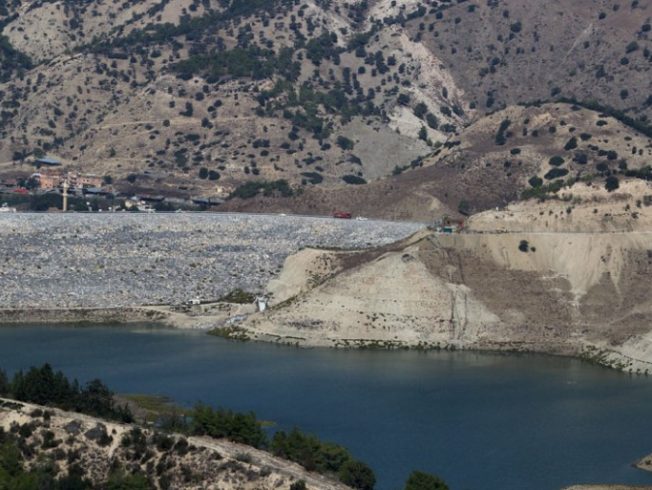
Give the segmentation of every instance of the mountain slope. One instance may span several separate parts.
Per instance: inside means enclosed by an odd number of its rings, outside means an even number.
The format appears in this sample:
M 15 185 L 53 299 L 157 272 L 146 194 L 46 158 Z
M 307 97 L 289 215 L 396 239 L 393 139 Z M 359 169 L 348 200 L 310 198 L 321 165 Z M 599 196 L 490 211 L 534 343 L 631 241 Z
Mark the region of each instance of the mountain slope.
M 169 0 L 114 3 L 103 0 L 83 2 L 4 1 L 0 17 L 7 52 L 23 61 L 4 72 L 2 111 L 0 115 L 0 172 L 30 171 L 23 161 L 46 152 L 83 171 L 110 176 L 119 188 L 152 189 L 171 195 L 211 193 L 227 195 L 245 182 L 285 180 L 297 188 L 325 187 L 355 194 L 362 183 L 378 181 L 393 183 L 398 173 L 436 163 L 454 168 L 459 158 L 477 160 L 478 150 L 495 156 L 512 147 L 483 136 L 478 128 L 508 117 L 516 104 L 573 100 L 586 103 L 595 98 L 603 107 L 621 111 L 632 127 L 629 137 L 643 141 L 637 130 L 651 134 L 646 122 L 649 114 L 649 1 L 618 7 L 599 0 L 533 6 L 521 0 L 485 3 L 424 1 L 394 2 L 383 0 L 365 2 L 270 0 Z M 471 207 L 477 210 L 518 197 L 528 179 L 542 172 L 538 162 L 545 152 L 522 153 L 528 172 L 518 176 L 518 186 L 500 181 Z M 433 197 L 455 209 L 466 192 L 451 198 L 438 189 Z M 561 127 L 568 111 L 551 111 L 549 125 Z M 494 181 L 496 176 L 481 170 L 476 181 Z M 459 185 L 472 191 L 477 185 L 464 182 Z M 451 187 L 426 182 L 424 186 Z

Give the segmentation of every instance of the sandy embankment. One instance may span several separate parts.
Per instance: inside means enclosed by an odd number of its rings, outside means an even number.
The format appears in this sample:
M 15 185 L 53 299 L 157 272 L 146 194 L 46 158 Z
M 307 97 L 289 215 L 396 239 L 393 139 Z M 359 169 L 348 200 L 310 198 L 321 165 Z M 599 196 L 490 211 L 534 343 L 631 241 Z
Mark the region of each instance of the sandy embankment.
M 252 338 L 304 345 L 400 347 L 444 347 L 533 351 L 582 356 L 622 369 L 643 372 L 652 370 L 652 300 L 647 293 L 652 273 L 652 233 L 521 233 L 441 235 L 424 232 L 396 245 L 363 252 L 305 250 L 287 260 L 279 279 L 271 282 L 268 288 L 273 299 L 270 311 L 250 316 L 243 325 Z

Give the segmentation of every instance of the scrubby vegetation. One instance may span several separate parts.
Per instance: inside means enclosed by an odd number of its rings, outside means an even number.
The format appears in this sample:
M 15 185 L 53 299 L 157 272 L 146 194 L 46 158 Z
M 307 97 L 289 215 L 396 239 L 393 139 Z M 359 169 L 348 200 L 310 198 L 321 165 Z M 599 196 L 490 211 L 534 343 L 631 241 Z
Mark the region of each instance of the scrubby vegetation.
M 277 456 L 297 462 L 310 471 L 315 471 L 327 474 L 335 474 L 345 484 L 361 490 L 372 490 L 375 484 L 375 477 L 372 470 L 365 464 L 354 459 L 346 449 L 337 445 L 320 441 L 316 436 L 306 434 L 296 429 L 289 432 L 279 431 L 273 437 L 269 449 Z
M 91 381 L 82 387 L 76 380 L 69 380 L 61 371 L 55 372 L 48 363 L 39 368 L 33 367 L 26 371 L 18 371 L 10 381 L 4 372 L 0 370 L 0 396 L 7 396 L 21 401 L 56 407 L 65 410 L 74 411 L 108 419 L 129 422 L 134 419 L 127 407 L 115 405 L 113 394 L 104 383 L 97 379 Z
M 191 417 L 190 432 L 196 435 L 207 435 L 214 438 L 225 438 L 257 448 L 263 448 L 267 446 L 268 442 L 267 436 L 263 429 L 261 424 L 253 413 L 239 413 L 227 410 L 219 409 L 215 410 L 205 405 L 198 405 L 191 413 Z
M 219 299 L 219 301 L 223 302 L 241 304 L 251 304 L 255 301 L 256 297 L 253 293 L 244 291 L 244 290 L 238 288 L 230 292 Z
M 0 35 L 0 83 L 4 82 L 10 79 L 16 73 L 23 77 L 25 71 L 30 69 L 33 65 L 31 59 L 26 55 L 16 50 L 5 36 Z
M 260 194 L 267 197 L 271 196 L 290 197 L 295 194 L 294 192 L 286 180 L 278 180 L 270 182 L 264 181 L 259 182 L 259 181 L 248 182 L 240 185 L 229 195 L 229 199 L 237 198 L 244 199 L 249 199 L 255 197 Z
M 405 490 L 448 490 L 448 487 L 445 482 L 435 475 L 434 475 L 419 471 L 414 471 L 408 479 L 405 486 Z
M 8 490 L 148 490 L 154 488 L 145 476 L 137 472 L 129 473 L 120 468 L 116 468 L 108 477 L 106 481 L 92 482 L 85 478 L 79 467 L 73 464 L 65 475 L 58 475 L 54 466 L 45 462 L 32 469 L 26 469 L 27 461 L 26 453 L 32 456 L 35 448 L 27 448 L 24 441 L 26 433 L 22 429 L 17 433 L 7 433 L 0 427 L 0 489 Z
M 223 409 L 214 409 L 200 403 L 183 416 L 165 411 L 155 423 L 159 428 L 180 433 L 226 439 L 269 451 L 278 456 L 297 462 L 310 471 L 316 471 L 337 478 L 351 487 L 363 490 L 372 490 L 375 483 L 374 473 L 369 466 L 357 460 L 343 447 L 320 441 L 316 436 L 305 434 L 296 429 L 287 433 L 280 430 L 271 439 L 261 423 L 253 413 L 241 413 Z M 41 367 L 17 372 L 11 380 L 0 369 L 0 396 L 13 398 L 17 400 L 76 411 L 98 417 L 131 422 L 133 418 L 129 410 L 115 405 L 112 392 L 99 380 L 94 380 L 81 389 L 76 381 L 70 381 L 60 372 L 55 372 L 48 363 Z M 16 447 L 17 439 L 7 439 L 0 430 L 0 489 L 20 488 L 25 490 L 95 488 L 76 474 L 71 474 L 70 479 L 55 479 L 53 473 L 24 471 L 21 457 L 21 450 Z M 175 441 L 161 433 L 156 436 L 156 440 L 150 441 L 140 429 L 134 428 L 121 441 L 122 446 L 133 450 L 135 459 L 143 459 L 149 452 L 149 444 L 153 442 L 163 450 L 173 449 Z M 150 488 L 150 483 L 142 475 L 126 473 L 117 468 L 106 483 L 102 483 L 98 488 L 117 489 L 131 489 Z M 97 433 L 98 444 L 110 437 L 101 431 Z M 14 486 L 18 481 L 26 486 Z M 79 486 L 69 487 L 72 483 Z

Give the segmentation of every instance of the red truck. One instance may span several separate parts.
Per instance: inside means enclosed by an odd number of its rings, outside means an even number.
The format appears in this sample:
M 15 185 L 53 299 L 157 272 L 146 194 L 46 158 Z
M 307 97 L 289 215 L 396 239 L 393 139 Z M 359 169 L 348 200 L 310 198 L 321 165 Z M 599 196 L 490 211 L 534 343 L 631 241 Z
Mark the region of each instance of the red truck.
M 333 213 L 333 217 L 339 219 L 352 219 L 352 214 L 348 212 L 340 211 L 336 211 Z

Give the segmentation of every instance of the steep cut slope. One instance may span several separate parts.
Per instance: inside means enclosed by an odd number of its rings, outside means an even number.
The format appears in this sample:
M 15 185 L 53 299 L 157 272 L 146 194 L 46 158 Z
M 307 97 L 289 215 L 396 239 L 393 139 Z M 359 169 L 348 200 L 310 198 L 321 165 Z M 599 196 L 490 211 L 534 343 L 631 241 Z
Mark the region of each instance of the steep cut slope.
M 498 349 L 536 351 L 584 356 L 619 368 L 643 372 L 652 370 L 652 303 L 647 292 L 652 270 L 652 235 L 648 232 L 540 232 L 532 225 L 527 232 L 440 234 L 422 233 L 405 242 L 365 252 L 304 252 L 288 259 L 279 280 L 269 285 L 273 305 L 268 311 L 249 318 L 243 325 L 248 337 L 306 345 Z M 556 211 L 537 220 L 522 214 L 522 221 L 532 220 L 546 230 L 543 221 L 568 221 L 564 201 L 557 201 Z M 627 200 L 611 193 L 608 197 L 595 195 L 595 204 L 588 201 L 582 208 L 624 205 Z M 605 229 L 601 217 L 592 217 L 586 210 L 584 218 L 594 223 L 594 229 Z M 645 223 L 650 219 L 649 207 L 637 210 Z

